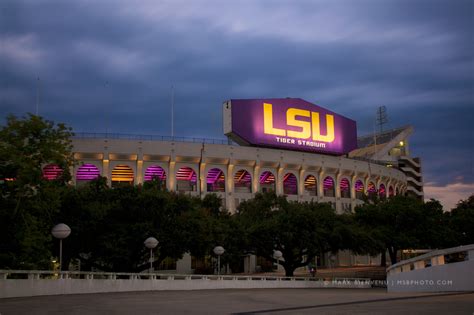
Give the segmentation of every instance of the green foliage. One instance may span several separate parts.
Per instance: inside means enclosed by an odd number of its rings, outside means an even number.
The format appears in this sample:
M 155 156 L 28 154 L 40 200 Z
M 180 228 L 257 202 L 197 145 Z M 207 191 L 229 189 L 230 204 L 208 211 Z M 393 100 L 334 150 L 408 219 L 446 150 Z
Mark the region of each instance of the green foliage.
M 69 128 L 62 124 L 56 124 L 34 115 L 30 115 L 22 120 L 12 115 L 7 117 L 7 124 L 0 129 L 0 191 L 2 196 L 0 207 L 0 268 L 18 268 L 22 269 L 43 268 L 48 268 L 50 263 L 50 255 L 52 218 L 60 211 L 61 197 L 64 185 L 70 178 L 69 167 L 72 163 L 71 143 L 69 138 L 72 134 Z M 61 179 L 54 182 L 48 182 L 42 178 L 42 167 L 48 163 L 54 163 L 60 166 L 64 171 Z
M 243 228 L 250 251 L 271 260 L 273 259 L 273 250 L 282 251 L 284 259 L 279 262 L 285 269 L 287 277 L 293 275 L 295 269 L 306 265 L 317 256 L 329 251 L 335 251 L 345 247 L 344 240 L 337 232 L 342 229 L 342 225 L 334 211 L 329 204 L 288 202 L 285 198 L 271 193 L 257 194 L 254 199 L 242 203 L 238 210 L 239 221 Z
M 454 235 L 454 239 L 453 246 L 458 245 L 463 245 L 474 244 L 474 194 L 465 200 L 461 200 L 457 205 L 451 212 L 447 213 L 450 223 L 450 228 Z
M 0 179 L 10 178 L 16 180 L 9 183 L 15 185 L 17 189 L 24 190 L 38 185 L 43 181 L 42 174 L 42 168 L 44 164 L 51 163 L 59 165 L 63 170 L 62 182 L 66 182 L 70 179 L 69 168 L 72 164 L 73 159 L 71 142 L 70 137 L 73 135 L 70 128 L 61 123 L 57 124 L 51 121 L 45 120 L 42 117 L 30 114 L 26 117 L 19 119 L 13 115 L 7 116 L 7 125 L 0 130 Z

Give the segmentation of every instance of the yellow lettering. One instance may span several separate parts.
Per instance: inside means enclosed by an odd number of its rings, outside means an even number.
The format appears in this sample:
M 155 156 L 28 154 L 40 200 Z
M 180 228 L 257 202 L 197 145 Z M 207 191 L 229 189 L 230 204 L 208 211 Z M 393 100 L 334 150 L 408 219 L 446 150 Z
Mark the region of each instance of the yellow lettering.
M 327 134 L 325 135 L 321 135 L 320 122 L 320 120 L 319 113 L 315 112 L 312 112 L 312 122 L 313 140 L 317 141 L 330 142 L 334 141 L 335 137 L 334 130 L 334 116 L 332 115 L 326 114 L 326 124 Z
M 279 136 L 286 136 L 286 132 L 284 129 L 274 128 L 273 125 L 273 119 L 272 104 L 266 103 L 263 104 L 264 110 L 264 133 Z
M 289 108 L 287 111 L 287 125 L 301 128 L 301 131 L 296 131 L 288 130 L 287 133 L 288 137 L 292 137 L 296 138 L 305 139 L 309 138 L 311 135 L 311 124 L 309 121 L 305 121 L 297 120 L 295 116 L 310 117 L 310 111 L 293 108 Z

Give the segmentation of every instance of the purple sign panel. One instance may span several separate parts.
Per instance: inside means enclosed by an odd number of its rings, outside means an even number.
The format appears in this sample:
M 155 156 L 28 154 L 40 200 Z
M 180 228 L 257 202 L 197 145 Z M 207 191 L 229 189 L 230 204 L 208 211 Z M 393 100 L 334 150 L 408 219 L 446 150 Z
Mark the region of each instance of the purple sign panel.
M 285 149 L 337 155 L 343 155 L 357 148 L 357 139 L 356 122 L 319 106 L 298 98 L 285 98 L 283 99 L 241 99 L 231 100 L 224 103 L 224 132 L 240 144 L 247 145 L 270 147 Z

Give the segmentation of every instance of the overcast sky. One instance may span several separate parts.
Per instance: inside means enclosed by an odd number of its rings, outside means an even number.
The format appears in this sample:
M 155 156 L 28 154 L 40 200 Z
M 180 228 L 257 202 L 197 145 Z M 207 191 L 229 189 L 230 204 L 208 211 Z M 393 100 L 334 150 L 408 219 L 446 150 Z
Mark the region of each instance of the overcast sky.
M 221 103 L 232 98 L 299 97 L 356 120 L 360 136 L 372 132 L 377 106 L 387 106 L 390 128 L 411 124 L 415 130 L 410 143 L 412 155 L 422 157 L 426 197 L 439 198 L 448 209 L 458 200 L 474 193 L 474 1 L 453 0 L 343 1 L 118 1 L 40 1 L 0 0 L 0 113 L 3 119 L 8 113 L 19 115 L 35 111 L 37 78 L 40 78 L 39 114 L 55 121 L 66 122 L 76 131 L 124 133 L 170 135 L 171 85 L 175 92 L 175 136 L 222 138 Z

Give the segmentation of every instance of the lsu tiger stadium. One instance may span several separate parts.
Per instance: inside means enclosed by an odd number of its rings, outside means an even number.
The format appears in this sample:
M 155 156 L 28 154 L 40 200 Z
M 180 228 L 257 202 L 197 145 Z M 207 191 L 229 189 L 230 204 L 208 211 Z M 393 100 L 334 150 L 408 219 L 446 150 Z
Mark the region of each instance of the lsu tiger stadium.
M 212 192 L 222 198 L 222 206 L 234 213 L 241 202 L 254 197 L 257 192 L 273 191 L 279 195 L 285 195 L 289 201 L 307 202 L 312 201 L 330 203 L 337 213 L 350 212 L 365 199 L 365 195 L 378 195 L 383 198 L 401 194 L 423 199 L 423 184 L 420 159 L 410 156 L 409 140 L 414 128 L 407 126 L 358 137 L 356 121 L 299 98 L 282 98 L 278 99 L 231 99 L 222 104 L 224 140 L 114 134 L 77 133 L 73 139 L 73 148 L 76 164 L 72 170 L 74 185 L 82 185 L 101 176 L 106 177 L 109 185 L 139 185 L 156 178 L 163 182 L 167 190 L 201 197 Z M 375 257 L 353 255 L 349 252 L 339 252 L 334 256 L 321 258 L 321 266 L 331 262 L 333 266 L 377 265 L 381 262 Z M 191 272 L 191 257 L 186 255 L 176 265 L 176 272 Z M 44 176 L 50 179 L 56 178 L 63 171 L 56 165 L 45 165 Z M 256 266 L 255 259 L 247 267 L 247 271 L 254 271 Z

